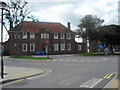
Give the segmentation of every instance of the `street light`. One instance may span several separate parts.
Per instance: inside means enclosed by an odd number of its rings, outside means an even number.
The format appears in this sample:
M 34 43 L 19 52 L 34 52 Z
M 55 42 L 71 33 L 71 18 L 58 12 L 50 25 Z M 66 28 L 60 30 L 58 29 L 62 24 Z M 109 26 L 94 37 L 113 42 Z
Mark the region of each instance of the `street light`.
M 0 2 L 1 15 L 1 76 L 2 80 L 4 77 L 4 67 L 3 56 L 3 52 L 2 54 L 3 48 L 2 49 L 3 46 L 3 10 L 6 6 L 6 3 L 4 2 Z

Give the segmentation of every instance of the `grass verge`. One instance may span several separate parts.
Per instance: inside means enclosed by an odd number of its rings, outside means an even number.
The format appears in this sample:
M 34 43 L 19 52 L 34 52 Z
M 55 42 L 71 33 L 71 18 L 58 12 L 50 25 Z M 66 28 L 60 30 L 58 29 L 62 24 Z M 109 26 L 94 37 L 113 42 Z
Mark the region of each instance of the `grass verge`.
M 104 53 L 94 53 L 88 52 L 90 53 L 83 53 L 78 55 L 83 56 L 99 56 L 106 55 L 106 53 L 102 52 Z M 108 53 L 108 55 L 120 55 L 120 53 L 115 53 L 111 54 L 113 53 Z
M 23 59 L 42 59 L 40 60 L 47 59 L 51 59 L 53 58 L 43 57 L 39 57 L 27 56 L 10 56 L 10 58 Z

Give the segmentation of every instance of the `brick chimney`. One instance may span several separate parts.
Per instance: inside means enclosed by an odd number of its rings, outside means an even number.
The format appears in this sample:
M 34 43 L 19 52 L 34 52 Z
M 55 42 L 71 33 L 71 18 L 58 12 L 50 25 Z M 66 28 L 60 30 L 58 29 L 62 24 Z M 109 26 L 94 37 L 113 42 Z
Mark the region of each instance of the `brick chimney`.
M 69 30 L 71 29 L 70 22 L 66 23 L 69 25 L 67 26 Z

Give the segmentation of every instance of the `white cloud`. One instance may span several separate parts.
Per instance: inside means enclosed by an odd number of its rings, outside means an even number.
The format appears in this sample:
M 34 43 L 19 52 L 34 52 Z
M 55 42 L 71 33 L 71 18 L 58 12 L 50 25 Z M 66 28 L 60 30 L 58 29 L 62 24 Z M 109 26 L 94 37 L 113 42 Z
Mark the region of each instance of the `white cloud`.
M 105 20 L 105 23 L 103 24 L 117 24 L 118 20 L 117 16 L 118 14 L 118 8 L 117 10 L 118 6 L 118 0 L 91 0 L 87 1 L 89 0 L 83 0 L 85 1 L 82 0 L 80 3 L 80 0 L 78 2 L 74 1 L 66 2 L 59 3 L 61 2 L 53 3 L 48 3 L 40 4 L 39 2 L 39 6 L 44 5 L 47 7 L 45 7 L 43 6 L 39 8 L 40 9 L 36 12 L 34 12 L 34 16 L 35 15 L 41 19 L 39 20 L 51 21 L 55 22 L 59 22 L 65 25 L 69 21 L 71 22 L 73 27 L 72 28 L 78 27 L 77 26 L 78 23 L 79 25 L 79 20 L 84 16 L 88 14 L 96 15 L 101 18 Z M 47 6 L 48 5 L 48 8 Z

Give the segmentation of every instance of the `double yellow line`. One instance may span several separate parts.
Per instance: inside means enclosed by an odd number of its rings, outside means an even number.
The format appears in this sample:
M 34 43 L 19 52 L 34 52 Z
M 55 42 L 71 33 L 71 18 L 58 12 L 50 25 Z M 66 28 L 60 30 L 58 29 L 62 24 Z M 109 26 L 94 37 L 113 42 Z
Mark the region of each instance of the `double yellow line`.
M 110 78 L 118 72 L 114 72 L 109 74 L 108 74 L 103 77 L 105 79 L 109 79 Z
M 0 87 L 6 86 L 12 84 L 23 81 L 24 80 L 26 79 L 19 79 L 21 80 L 16 80 L 11 82 L 0 85 Z

